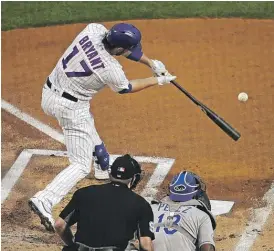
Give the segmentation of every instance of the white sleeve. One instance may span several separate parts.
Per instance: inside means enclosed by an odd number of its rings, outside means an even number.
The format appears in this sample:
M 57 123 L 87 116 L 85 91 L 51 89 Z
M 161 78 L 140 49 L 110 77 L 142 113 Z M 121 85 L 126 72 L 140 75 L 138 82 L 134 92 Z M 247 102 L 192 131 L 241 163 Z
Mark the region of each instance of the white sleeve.
M 198 235 L 198 244 L 199 248 L 204 244 L 210 244 L 214 246 L 215 248 L 214 237 L 214 233 L 210 218 L 209 217 L 207 214 L 204 218 L 203 216 L 202 222 L 199 228 Z
M 101 34 L 104 34 L 108 32 L 108 31 L 105 26 L 101 25 L 103 24 L 94 23 L 90 23 L 90 25 L 89 23 L 87 27 L 89 31 L 89 32 Z
M 130 82 L 129 81 L 125 75 L 124 70 L 123 72 L 122 68 L 110 68 L 112 69 L 108 69 L 104 74 L 104 80 L 107 85 L 115 92 L 119 92 L 125 89 L 128 89 L 129 87 Z

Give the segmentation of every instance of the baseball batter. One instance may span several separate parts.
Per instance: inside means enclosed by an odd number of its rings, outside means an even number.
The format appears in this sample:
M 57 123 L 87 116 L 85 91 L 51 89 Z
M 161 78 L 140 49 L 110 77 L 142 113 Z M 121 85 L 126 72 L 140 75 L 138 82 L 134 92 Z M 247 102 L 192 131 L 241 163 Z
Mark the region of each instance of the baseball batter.
M 215 220 L 210 211 L 210 203 L 204 189 L 202 187 L 202 183 L 199 177 L 192 173 L 184 171 L 178 174 L 174 177 L 169 187 L 170 195 L 159 202 L 157 202 L 152 205 L 154 216 L 154 225 L 153 223 L 155 237 L 154 244 L 154 249 L 158 251 L 172 251 L 176 250 L 193 251 L 215 251 L 215 246 L 213 237 L 216 224 Z
M 92 113 L 90 111 L 90 101 L 97 92 L 106 87 L 110 88 L 115 92 L 121 94 L 134 93 L 155 85 L 160 85 L 167 84 L 176 77 L 169 74 L 163 63 L 157 60 L 151 60 L 142 52 L 141 41 L 141 33 L 136 27 L 130 24 L 122 23 L 116 24 L 109 31 L 101 24 L 91 23 L 77 36 L 61 57 L 53 70 L 47 79 L 42 92 L 42 107 L 45 113 L 54 117 L 57 119 L 64 133 L 65 143 L 69 157 L 70 165 L 56 176 L 54 180 L 42 191 L 40 191 L 29 200 L 29 204 L 31 208 L 40 218 L 43 225 L 50 231 L 54 231 L 54 221 L 51 214 L 53 206 L 57 204 L 71 189 L 75 184 L 89 174 L 93 162 L 95 172 L 95 178 L 100 179 L 108 179 L 109 155 L 107 150 L 96 130 Z M 114 56 L 122 55 L 132 60 L 140 62 L 146 65 L 152 69 L 155 76 L 143 79 L 128 80 L 124 72 L 122 67 Z

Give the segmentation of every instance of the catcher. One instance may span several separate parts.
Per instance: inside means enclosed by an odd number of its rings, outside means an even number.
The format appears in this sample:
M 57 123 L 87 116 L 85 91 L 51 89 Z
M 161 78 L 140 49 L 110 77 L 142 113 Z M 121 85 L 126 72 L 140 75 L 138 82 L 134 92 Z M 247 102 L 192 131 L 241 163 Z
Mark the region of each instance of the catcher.
M 215 245 L 213 237 L 216 226 L 216 222 L 210 211 L 211 207 L 210 202 L 206 193 L 206 187 L 200 177 L 191 172 L 183 171 L 176 175 L 172 180 L 169 186 L 169 195 L 160 201 L 153 201 L 152 206 L 154 214 L 154 232 L 155 236 L 154 245 L 154 249 L 158 251 L 172 251 L 176 250 L 193 251 L 215 251 Z

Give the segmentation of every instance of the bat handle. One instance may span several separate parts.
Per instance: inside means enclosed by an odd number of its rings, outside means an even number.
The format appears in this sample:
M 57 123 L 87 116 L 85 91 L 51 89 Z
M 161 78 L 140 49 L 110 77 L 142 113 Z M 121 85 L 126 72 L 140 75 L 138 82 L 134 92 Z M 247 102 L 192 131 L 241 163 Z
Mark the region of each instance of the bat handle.
M 173 80 L 171 81 L 170 82 L 182 92 L 189 98 L 197 105 L 200 106 L 200 103 L 196 100 L 197 99 L 193 96 L 188 92 L 180 85 L 175 81 Z

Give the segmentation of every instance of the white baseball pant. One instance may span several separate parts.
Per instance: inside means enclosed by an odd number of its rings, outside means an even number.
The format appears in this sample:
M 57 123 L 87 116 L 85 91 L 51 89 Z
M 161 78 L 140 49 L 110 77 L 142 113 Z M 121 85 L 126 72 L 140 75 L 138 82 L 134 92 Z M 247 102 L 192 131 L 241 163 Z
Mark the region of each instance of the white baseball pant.
M 95 145 L 100 145 L 102 142 L 96 130 L 93 117 L 90 111 L 90 106 L 89 101 L 84 101 L 78 100 L 78 102 L 73 102 L 61 96 L 62 92 L 58 90 L 52 91 L 46 84 L 43 88 L 42 97 L 42 107 L 45 113 L 55 117 L 58 121 L 63 130 L 65 142 L 67 149 L 70 165 L 58 174 L 54 179 L 44 190 L 39 192 L 34 196 L 43 201 L 50 211 L 53 206 L 60 202 L 63 197 L 82 179 L 90 173 L 93 156 L 93 153 Z

